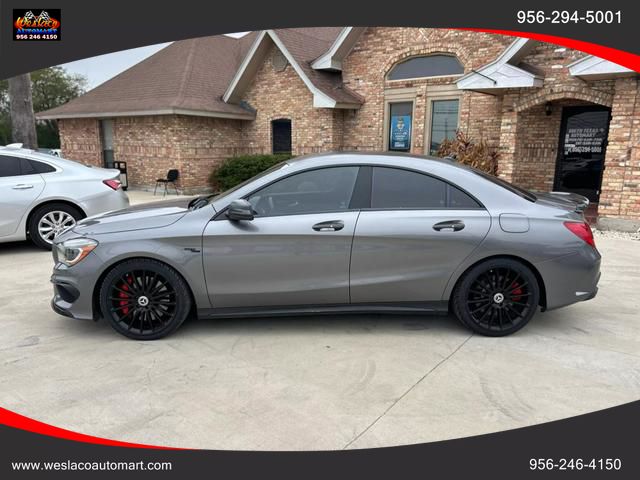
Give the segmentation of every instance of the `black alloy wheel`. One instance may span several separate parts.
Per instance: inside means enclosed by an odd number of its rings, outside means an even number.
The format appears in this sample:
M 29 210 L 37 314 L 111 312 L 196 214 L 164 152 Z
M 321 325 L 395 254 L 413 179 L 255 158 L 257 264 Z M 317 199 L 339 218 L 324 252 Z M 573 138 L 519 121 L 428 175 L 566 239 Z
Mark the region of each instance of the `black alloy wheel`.
M 453 310 L 462 323 L 476 332 L 489 336 L 503 336 L 513 333 L 526 325 L 535 313 L 538 307 L 540 291 L 537 279 L 530 269 L 521 263 L 510 259 L 495 259 L 481 263 L 466 273 L 454 291 Z
M 100 291 L 100 304 L 102 313 L 116 331 L 130 338 L 140 340 L 151 340 L 161 338 L 175 331 L 185 320 L 191 308 L 191 297 L 185 281 L 170 267 L 160 262 L 149 259 L 134 259 L 122 263 L 113 268 L 105 278 Z

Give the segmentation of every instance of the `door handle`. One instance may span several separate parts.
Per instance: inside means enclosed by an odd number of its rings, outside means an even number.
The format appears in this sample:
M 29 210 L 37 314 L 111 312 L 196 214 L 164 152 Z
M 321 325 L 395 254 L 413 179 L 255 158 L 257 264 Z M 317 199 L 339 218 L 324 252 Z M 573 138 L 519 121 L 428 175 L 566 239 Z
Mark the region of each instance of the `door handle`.
M 338 231 L 344 228 L 344 222 L 340 220 L 335 220 L 331 221 L 327 221 L 318 223 L 312 226 L 313 230 L 322 232 L 323 231 Z
M 18 184 L 11 188 L 13 189 L 16 190 L 24 190 L 33 188 L 33 185 L 29 184 Z
M 433 225 L 433 229 L 437 231 L 443 231 L 441 230 L 452 231 L 459 231 L 465 228 L 464 222 L 460 220 L 451 220 L 449 221 L 445 221 L 437 223 Z

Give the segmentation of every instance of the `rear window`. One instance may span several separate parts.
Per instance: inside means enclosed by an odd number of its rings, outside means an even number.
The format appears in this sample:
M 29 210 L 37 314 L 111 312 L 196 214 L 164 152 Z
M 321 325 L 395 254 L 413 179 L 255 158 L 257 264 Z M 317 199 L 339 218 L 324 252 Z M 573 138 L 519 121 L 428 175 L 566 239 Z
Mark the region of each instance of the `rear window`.
M 36 173 L 46 173 L 55 172 L 56 170 L 54 167 L 46 163 L 33 160 L 28 160 L 35 174 Z
M 495 176 L 474 168 L 470 168 L 474 173 L 499 186 L 527 200 L 531 202 L 535 202 L 538 198 L 533 193 L 527 190 L 520 187 L 514 185 L 499 178 Z

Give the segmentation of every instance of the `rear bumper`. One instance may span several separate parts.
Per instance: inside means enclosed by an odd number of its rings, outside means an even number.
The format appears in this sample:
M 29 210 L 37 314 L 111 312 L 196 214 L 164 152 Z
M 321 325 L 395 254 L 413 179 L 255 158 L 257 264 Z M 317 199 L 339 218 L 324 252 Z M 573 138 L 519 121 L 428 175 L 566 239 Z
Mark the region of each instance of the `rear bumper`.
M 539 272 L 545 285 L 546 301 L 546 310 L 550 310 L 592 299 L 597 295 L 598 289 L 597 285 L 601 277 L 600 269 L 601 257 L 597 250 L 587 246 L 579 251 L 571 254 L 535 265 Z
M 120 210 L 129 207 L 129 199 L 126 193 L 121 188 L 115 191 L 110 189 L 98 195 L 92 197 L 82 202 L 82 206 L 86 215 L 91 216 L 111 211 Z

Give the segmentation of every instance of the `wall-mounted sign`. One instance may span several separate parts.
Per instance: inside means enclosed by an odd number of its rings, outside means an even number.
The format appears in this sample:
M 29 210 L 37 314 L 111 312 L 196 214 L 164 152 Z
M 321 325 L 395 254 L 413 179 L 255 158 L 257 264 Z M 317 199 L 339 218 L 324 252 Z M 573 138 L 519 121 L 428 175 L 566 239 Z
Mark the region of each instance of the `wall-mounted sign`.
M 409 150 L 411 143 L 411 115 L 392 115 L 390 126 L 390 140 L 389 145 L 391 150 Z

